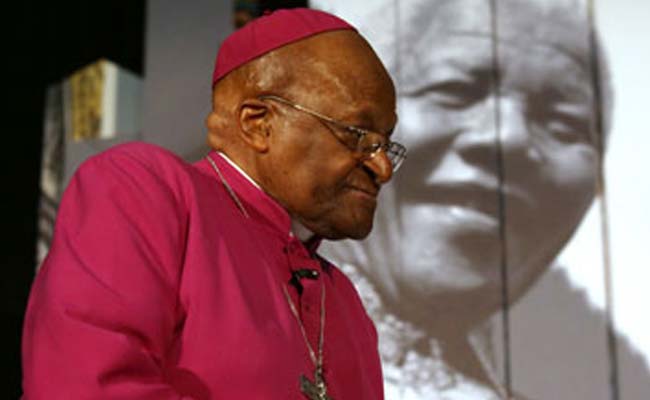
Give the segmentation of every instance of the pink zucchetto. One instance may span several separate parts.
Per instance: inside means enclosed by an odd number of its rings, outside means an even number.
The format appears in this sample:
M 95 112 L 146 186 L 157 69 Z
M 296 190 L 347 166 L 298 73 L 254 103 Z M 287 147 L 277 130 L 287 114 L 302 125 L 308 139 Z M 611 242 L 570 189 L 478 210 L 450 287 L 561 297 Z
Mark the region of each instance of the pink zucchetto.
M 250 61 L 275 49 L 322 32 L 346 29 L 357 30 L 345 21 L 333 15 L 321 11 L 303 8 L 279 10 L 255 19 L 233 33 L 225 39 L 218 52 L 214 69 L 212 83 L 212 87 L 222 78 L 233 70 Z

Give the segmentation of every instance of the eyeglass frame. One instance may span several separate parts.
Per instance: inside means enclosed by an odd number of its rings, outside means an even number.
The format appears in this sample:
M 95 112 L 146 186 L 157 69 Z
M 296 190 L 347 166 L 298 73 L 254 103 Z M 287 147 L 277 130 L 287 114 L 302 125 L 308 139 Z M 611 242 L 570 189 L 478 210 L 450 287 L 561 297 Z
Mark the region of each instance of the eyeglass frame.
M 352 147 L 336 134 L 331 132 L 339 141 L 351 151 L 360 153 L 365 157 L 364 160 L 368 160 L 374 158 L 382 149 L 391 163 L 393 173 L 397 171 L 406 158 L 407 148 L 400 143 L 389 140 L 385 134 L 348 124 L 296 103 L 277 95 L 263 95 L 258 97 L 258 100 L 272 100 L 291 107 L 297 110 L 308 114 L 320 120 L 333 125 L 358 138 L 356 146 Z M 370 151 L 361 149 L 361 141 L 369 134 L 373 134 L 386 138 L 386 142 L 382 144 L 375 143 L 373 146 L 379 146 Z M 390 154 L 394 154 L 393 159 Z

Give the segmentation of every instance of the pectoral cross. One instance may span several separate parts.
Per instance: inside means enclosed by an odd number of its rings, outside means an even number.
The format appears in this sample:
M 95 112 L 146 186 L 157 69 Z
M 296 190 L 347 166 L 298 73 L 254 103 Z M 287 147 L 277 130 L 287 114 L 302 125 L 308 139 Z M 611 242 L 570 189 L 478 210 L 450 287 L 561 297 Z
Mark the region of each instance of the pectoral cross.
M 327 395 L 327 389 L 324 381 L 320 372 L 315 372 L 314 377 L 314 382 L 310 381 L 305 375 L 300 375 L 300 388 L 303 393 L 310 400 L 334 400 Z

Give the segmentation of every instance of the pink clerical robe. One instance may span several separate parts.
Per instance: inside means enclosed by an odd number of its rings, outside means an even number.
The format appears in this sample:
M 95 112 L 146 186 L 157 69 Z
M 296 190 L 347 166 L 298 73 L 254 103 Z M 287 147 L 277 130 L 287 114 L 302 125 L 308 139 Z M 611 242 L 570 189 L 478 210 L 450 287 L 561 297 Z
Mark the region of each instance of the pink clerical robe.
M 147 144 L 129 144 L 112 149 L 85 162 L 70 183 L 61 203 L 51 250 L 34 283 L 26 316 L 23 341 L 24 400 L 136 399 L 140 400 L 203 399 L 305 399 L 298 386 L 301 374 L 313 379 L 314 368 L 298 323 L 282 289 L 286 286 L 299 312 L 310 342 L 317 349 L 322 283 L 326 292 L 324 352 L 324 374 L 330 396 L 336 400 L 383 399 L 376 333 L 351 283 L 338 269 L 317 256 L 290 233 L 290 218 L 286 211 L 215 153 L 210 154 L 251 217 L 244 216 L 206 159 L 191 166 L 163 149 Z M 289 283 L 292 270 L 307 268 L 320 271 L 318 279 L 302 279 L 302 295 Z

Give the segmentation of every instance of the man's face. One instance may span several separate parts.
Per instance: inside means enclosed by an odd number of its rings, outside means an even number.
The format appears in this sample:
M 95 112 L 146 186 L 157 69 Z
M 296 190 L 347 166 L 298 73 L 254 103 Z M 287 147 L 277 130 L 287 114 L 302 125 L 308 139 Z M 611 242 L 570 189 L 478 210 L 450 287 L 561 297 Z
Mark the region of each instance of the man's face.
M 402 245 L 403 267 L 393 275 L 405 294 L 412 293 L 418 298 L 449 292 L 468 293 L 474 291 L 489 292 L 496 305 L 499 300 L 501 252 L 500 222 L 505 226 L 506 256 L 511 287 L 516 295 L 549 264 L 570 236 L 593 198 L 597 155 L 591 131 L 591 94 L 589 80 L 584 68 L 566 53 L 549 44 L 519 35 L 507 35 L 498 42 L 499 101 L 495 89 L 491 38 L 485 34 L 467 32 L 446 33 L 427 43 L 418 53 L 418 61 L 405 65 L 399 95 L 400 126 L 399 134 L 411 151 L 395 185 L 402 223 L 405 227 Z M 500 220 L 499 170 L 502 174 L 502 203 L 504 214 Z M 498 150 L 502 154 L 499 166 Z
M 290 214 L 315 233 L 330 239 L 365 237 L 371 230 L 380 185 L 391 178 L 391 167 L 384 153 L 380 153 L 370 160 L 362 160 L 337 138 L 350 134 L 312 116 L 276 102 L 269 102 L 273 115 L 271 154 L 273 162 L 268 166 L 274 170 L 266 176 L 264 187 L 289 210 Z M 394 89 L 391 81 L 378 60 L 354 32 L 333 32 L 323 35 L 326 39 L 311 44 L 316 49 L 314 56 L 302 61 L 307 67 L 300 74 L 302 80 L 287 98 L 296 103 L 346 123 L 379 132 L 391 132 L 396 122 Z

